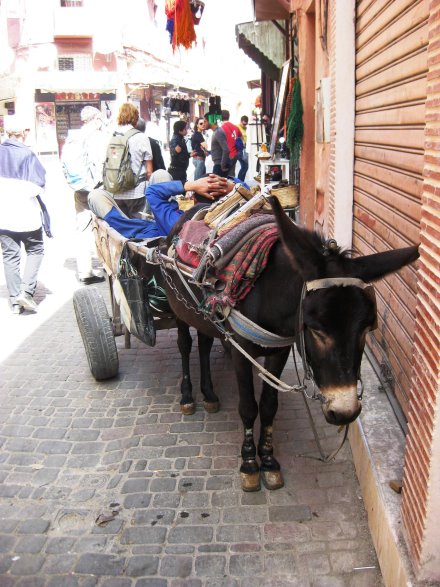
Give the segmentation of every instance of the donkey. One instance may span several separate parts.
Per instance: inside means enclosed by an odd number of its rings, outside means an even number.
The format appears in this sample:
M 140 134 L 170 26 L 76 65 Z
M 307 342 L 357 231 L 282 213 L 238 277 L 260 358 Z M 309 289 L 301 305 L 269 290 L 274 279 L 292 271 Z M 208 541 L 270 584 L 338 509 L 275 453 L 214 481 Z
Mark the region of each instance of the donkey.
M 368 284 L 398 270 L 418 258 L 418 245 L 355 258 L 348 252 L 343 252 L 336 246 L 327 246 L 322 237 L 293 223 L 285 213 L 276 198 L 270 197 L 270 201 L 279 233 L 279 239 L 271 249 L 268 264 L 245 299 L 237 304 L 236 309 L 253 322 L 264 329 L 281 337 L 294 338 L 304 364 L 318 389 L 325 418 L 330 424 L 343 425 L 354 421 L 361 411 L 362 404 L 358 394 L 358 382 L 366 335 L 376 325 L 376 309 L 373 286 Z M 251 362 L 233 345 L 231 352 L 239 393 L 239 412 L 244 428 L 244 437 L 241 450 L 242 461 L 240 469 L 242 489 L 246 491 L 259 491 L 261 479 L 268 489 L 276 489 L 284 485 L 279 463 L 274 456 L 272 437 L 273 425 L 278 405 L 278 391 L 264 381 L 259 406 L 255 400 Z M 202 337 L 201 355 L 204 374 L 202 391 L 205 397 L 205 407 L 217 409 L 219 400 L 213 391 L 209 370 L 209 351 L 212 345 L 211 337 L 222 337 L 217 328 L 196 310 L 187 289 L 173 271 L 168 274 L 167 295 L 171 308 L 180 321 L 197 329 Z M 234 338 L 252 358 L 265 356 L 264 368 L 279 379 L 287 361 L 291 346 L 269 348 L 256 344 L 236 334 Z M 179 332 L 184 372 L 182 405 L 191 404 L 192 400 L 189 367 L 188 329 L 182 326 Z M 257 448 L 254 441 L 254 424 L 259 412 L 260 418 L 260 435 Z

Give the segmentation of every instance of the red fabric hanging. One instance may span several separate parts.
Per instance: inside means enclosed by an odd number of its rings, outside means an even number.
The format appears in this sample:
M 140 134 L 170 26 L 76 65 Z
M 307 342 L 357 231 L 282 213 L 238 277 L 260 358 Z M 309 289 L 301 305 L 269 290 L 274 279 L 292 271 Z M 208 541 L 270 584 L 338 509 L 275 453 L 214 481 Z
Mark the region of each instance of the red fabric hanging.
M 191 48 L 192 44 L 196 41 L 196 35 L 194 27 L 194 21 L 189 0 L 166 0 L 165 11 L 168 19 L 174 21 L 172 41 L 173 50 L 175 50 L 177 46 L 181 45 L 187 49 Z

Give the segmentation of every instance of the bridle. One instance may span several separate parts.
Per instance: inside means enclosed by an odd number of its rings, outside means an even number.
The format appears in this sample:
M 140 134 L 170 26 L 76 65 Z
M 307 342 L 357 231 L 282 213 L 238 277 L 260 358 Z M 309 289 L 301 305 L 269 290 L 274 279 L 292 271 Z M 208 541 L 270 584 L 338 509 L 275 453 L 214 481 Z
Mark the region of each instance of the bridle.
M 336 287 L 357 287 L 364 291 L 373 302 L 376 316 L 376 302 L 374 289 L 372 285 L 357 278 L 341 277 L 343 278 L 325 278 L 304 282 L 301 294 L 298 313 L 298 339 L 299 349 L 302 360 L 304 374 L 303 381 L 303 385 L 306 389 L 305 382 L 310 381 L 313 385 L 313 392 L 311 396 L 307 395 L 306 391 L 303 391 L 309 399 L 315 399 L 325 403 L 327 401 L 320 391 L 315 379 L 306 351 L 305 340 L 304 305 L 305 298 L 309 292 Z M 357 395 L 358 399 L 362 400 L 364 388 L 361 376 L 359 371 L 357 379 L 360 383 L 360 389 Z M 377 317 L 372 327 L 372 329 L 376 328 L 377 324 Z M 297 369 L 297 376 L 299 377 Z

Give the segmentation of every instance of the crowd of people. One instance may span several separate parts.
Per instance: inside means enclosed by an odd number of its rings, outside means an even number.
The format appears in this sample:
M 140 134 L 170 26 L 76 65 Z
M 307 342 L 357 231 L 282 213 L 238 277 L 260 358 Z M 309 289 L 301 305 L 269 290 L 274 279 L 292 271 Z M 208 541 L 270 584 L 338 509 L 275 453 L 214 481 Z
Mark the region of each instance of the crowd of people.
M 174 123 L 170 145 L 170 163 L 166 171 L 160 143 L 145 133 L 145 123 L 134 103 L 127 102 L 120 106 L 114 137 L 122 138 L 130 156 L 128 160 L 134 180 L 130 186 L 112 193 L 106 184 L 105 167 L 112 155 L 112 140 L 105 128 L 102 113 L 96 108 L 87 105 L 81 112 L 82 128 L 76 131 L 74 140 L 67 141 L 62 156 L 66 179 L 72 188 L 76 217 L 77 244 L 76 248 L 77 280 L 85 286 L 105 280 L 104 275 L 93 268 L 92 235 L 92 212 L 105 219 L 123 235 L 131 238 L 166 235 L 181 213 L 173 197 L 190 191 L 205 202 L 226 195 L 232 188 L 232 182 L 244 182 L 248 168 L 246 141 L 247 116 L 242 116 L 239 125 L 231 123 L 229 111 L 223 110 L 221 124 L 207 115 L 197 118 L 192 125 L 185 120 L 179 120 Z M 34 298 L 39 268 L 43 259 L 44 251 L 42 202 L 41 195 L 45 187 L 45 170 L 35 153 L 25 144 L 30 127 L 21 117 L 14 115 L 6 118 L 5 129 L 7 138 L 0 146 L 0 185 L 8 196 L 0 199 L 0 240 L 10 307 L 14 314 L 21 314 L 24 310 L 36 312 L 38 308 Z M 213 174 L 206 174 L 206 159 L 210 154 L 213 164 Z M 68 160 L 77 148 L 75 172 L 67 168 L 75 166 Z M 188 181 L 187 172 L 191 161 L 194 168 L 193 180 Z M 22 245 L 26 254 L 25 263 L 22 271 Z M 241 167 L 235 179 L 237 161 Z

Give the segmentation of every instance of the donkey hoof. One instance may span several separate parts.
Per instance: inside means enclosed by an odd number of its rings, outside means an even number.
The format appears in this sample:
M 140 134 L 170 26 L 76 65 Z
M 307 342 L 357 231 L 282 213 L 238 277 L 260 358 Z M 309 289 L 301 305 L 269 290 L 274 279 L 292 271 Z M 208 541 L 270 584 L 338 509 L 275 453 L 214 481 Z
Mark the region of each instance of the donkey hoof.
M 241 483 L 241 487 L 243 491 L 248 492 L 252 492 L 259 491 L 261 487 L 260 484 L 260 474 L 258 470 L 257 472 L 253 473 L 246 473 L 240 472 Z
M 220 407 L 219 401 L 212 402 L 204 401 L 203 404 L 204 408 L 207 413 L 217 413 L 219 410 L 219 405 Z
M 195 403 L 193 402 L 191 403 L 185 404 L 181 404 L 180 406 L 180 410 L 183 415 L 192 415 L 195 413 L 196 409 Z
M 272 471 L 261 471 L 261 476 L 264 486 L 269 490 L 274 490 L 284 487 L 284 482 L 283 477 L 281 471 L 277 470 Z

